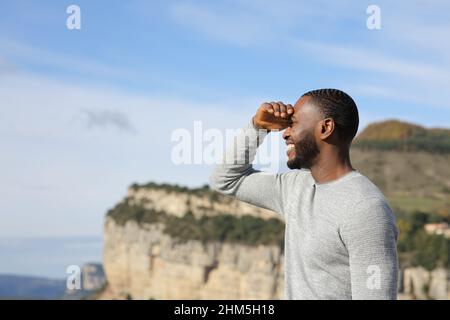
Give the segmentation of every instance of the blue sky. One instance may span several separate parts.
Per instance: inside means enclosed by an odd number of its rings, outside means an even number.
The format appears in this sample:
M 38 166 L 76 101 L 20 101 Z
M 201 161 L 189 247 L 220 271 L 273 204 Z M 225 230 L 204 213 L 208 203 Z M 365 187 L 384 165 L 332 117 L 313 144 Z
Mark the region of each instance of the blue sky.
M 177 128 L 192 129 L 194 120 L 202 120 L 205 128 L 238 128 L 246 124 L 261 102 L 280 100 L 292 103 L 307 90 L 323 87 L 337 87 L 351 94 L 359 106 L 362 129 L 368 122 L 396 118 L 429 126 L 448 127 L 450 116 L 450 4 L 446 1 L 410 1 L 403 3 L 388 1 L 276 1 L 243 0 L 231 1 L 0 1 L 0 146 L 2 151 L 0 177 L 0 236 L 97 236 L 101 234 L 103 218 L 106 211 L 125 195 L 127 186 L 134 182 L 156 181 L 198 186 L 207 182 L 211 167 L 206 165 L 177 166 L 170 162 L 171 132 Z M 377 4 L 381 10 L 381 30 L 368 30 L 366 26 L 368 4 Z M 67 7 L 76 3 L 81 9 L 81 30 L 66 29 Z

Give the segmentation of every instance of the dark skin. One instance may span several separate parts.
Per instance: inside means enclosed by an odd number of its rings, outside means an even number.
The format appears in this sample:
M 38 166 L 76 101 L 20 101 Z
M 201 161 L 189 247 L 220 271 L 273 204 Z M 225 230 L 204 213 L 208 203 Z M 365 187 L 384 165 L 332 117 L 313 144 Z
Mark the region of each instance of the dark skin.
M 318 107 L 311 103 L 310 97 L 306 96 L 300 98 L 293 107 L 291 104 L 285 104 L 281 101 L 268 103 L 263 103 L 259 108 L 253 118 L 253 123 L 257 128 L 271 130 L 285 130 L 283 136 L 287 145 L 292 144 L 296 146 L 304 140 L 307 136 L 314 141 L 318 148 L 319 153 L 307 164 L 316 183 L 326 183 L 337 179 L 354 170 L 351 164 L 349 153 L 350 141 L 343 141 L 339 137 L 336 130 L 335 124 L 333 119 L 329 118 L 324 119 Z M 295 155 L 295 151 L 291 150 L 288 154 L 290 161 Z

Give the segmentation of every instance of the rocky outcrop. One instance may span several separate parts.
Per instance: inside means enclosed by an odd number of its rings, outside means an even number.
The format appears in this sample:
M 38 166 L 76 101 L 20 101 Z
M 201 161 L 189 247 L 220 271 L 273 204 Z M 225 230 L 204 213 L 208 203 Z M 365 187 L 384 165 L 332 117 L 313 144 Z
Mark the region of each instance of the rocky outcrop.
M 450 299 L 450 271 L 443 268 L 438 268 L 432 271 L 431 272 L 422 267 L 412 267 L 404 269 L 403 274 L 403 289 L 402 287 L 401 297 L 405 299 L 419 299 L 423 300 L 427 299 L 446 300 Z
M 104 271 L 102 265 L 98 263 L 87 263 L 82 266 L 81 272 L 82 280 L 82 286 L 83 290 L 90 291 L 98 290 L 104 286 L 106 280 Z
M 191 192 L 184 192 L 172 186 L 156 185 L 152 187 L 129 187 L 127 197 L 131 203 L 141 205 L 145 208 L 164 212 L 173 216 L 181 217 L 188 212 L 192 212 L 195 217 L 210 216 L 226 214 L 238 216 L 250 215 L 264 219 L 273 218 L 279 218 L 279 215 L 271 211 L 248 204 L 240 201 L 236 201 L 229 197 L 224 196 L 206 189 L 202 189 L 188 190 Z
M 279 245 L 262 245 L 252 246 L 243 244 L 214 241 L 203 242 L 195 240 L 181 242 L 164 232 L 164 224 L 156 222 L 148 223 L 144 221 L 138 222 L 132 219 L 119 223 L 112 216 L 107 216 L 104 229 L 104 248 L 103 255 L 104 267 L 108 282 L 108 287 L 101 298 L 136 299 L 280 299 L 283 294 L 283 254 Z M 250 216 L 262 219 L 280 218 L 278 214 L 212 192 L 205 188 L 190 190 L 172 186 L 151 184 L 150 186 L 133 186 L 129 188 L 126 199 L 128 205 L 141 207 L 154 212 L 162 212 L 166 215 L 181 218 L 190 212 L 195 218 L 230 215 L 234 217 Z
M 243 245 L 220 243 L 209 243 L 205 245 L 198 241 L 188 241 L 184 243 L 177 243 L 169 236 L 163 233 L 161 225 L 155 224 L 140 226 L 135 222 L 129 221 L 123 226 L 116 224 L 114 220 L 108 218 L 105 225 L 104 243 L 104 266 L 108 281 L 108 293 L 101 298 L 136 299 L 278 299 L 282 297 L 283 287 L 283 257 L 278 246 L 263 246 L 251 247 Z
M 99 294 L 103 294 L 104 289 L 106 285 L 106 280 L 104 270 L 102 264 L 96 263 L 86 263 L 81 267 L 80 274 L 81 286 L 79 287 L 75 286 L 68 288 L 66 282 L 65 285 L 66 289 L 64 294 L 59 298 L 65 300 L 96 299 Z

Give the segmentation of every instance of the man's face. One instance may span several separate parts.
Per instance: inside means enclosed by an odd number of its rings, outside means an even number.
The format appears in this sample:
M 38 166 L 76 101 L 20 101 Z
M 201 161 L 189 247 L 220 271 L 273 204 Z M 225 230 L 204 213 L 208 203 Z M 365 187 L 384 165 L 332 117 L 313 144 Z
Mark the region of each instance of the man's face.
M 285 129 L 283 136 L 288 147 L 287 152 L 288 160 L 287 165 L 290 169 L 311 168 L 315 161 L 320 151 L 315 136 L 315 130 L 316 126 L 321 119 L 320 114 L 315 106 L 309 103 L 309 97 L 301 97 L 294 106 L 295 111 L 291 118 L 291 125 Z

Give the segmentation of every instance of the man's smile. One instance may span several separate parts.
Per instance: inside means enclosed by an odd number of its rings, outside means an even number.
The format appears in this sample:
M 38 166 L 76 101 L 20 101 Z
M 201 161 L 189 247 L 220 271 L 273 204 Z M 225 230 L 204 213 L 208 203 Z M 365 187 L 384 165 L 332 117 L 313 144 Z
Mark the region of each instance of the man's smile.
M 295 145 L 291 143 L 288 143 L 287 146 L 287 150 L 286 152 L 288 156 L 289 158 L 291 153 L 292 154 L 293 154 L 295 150 Z

